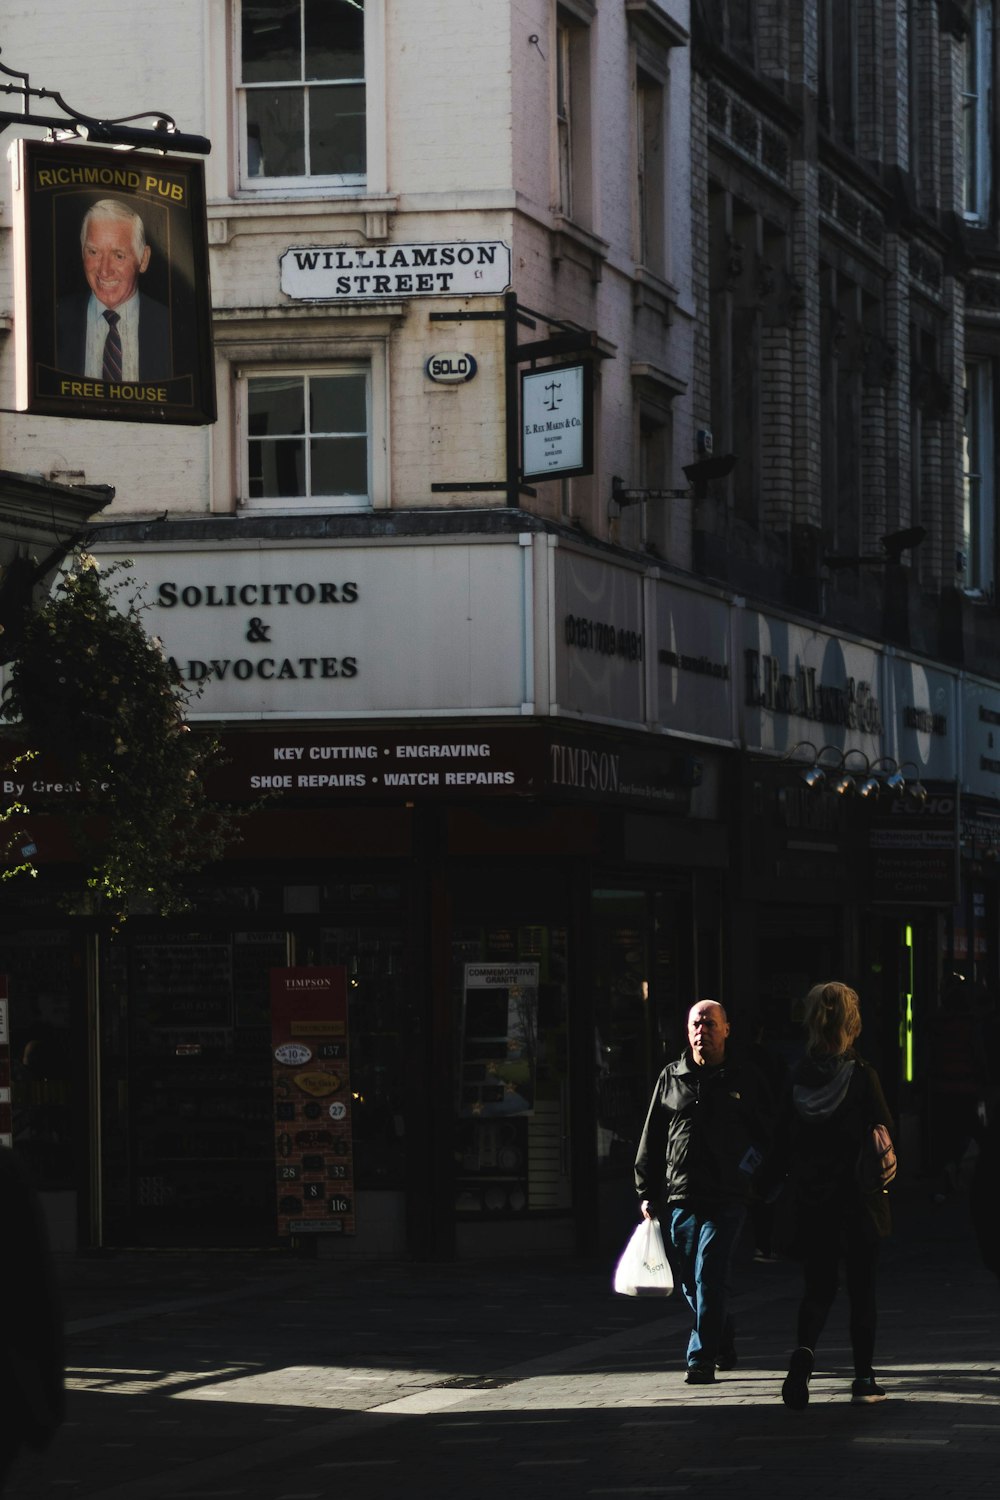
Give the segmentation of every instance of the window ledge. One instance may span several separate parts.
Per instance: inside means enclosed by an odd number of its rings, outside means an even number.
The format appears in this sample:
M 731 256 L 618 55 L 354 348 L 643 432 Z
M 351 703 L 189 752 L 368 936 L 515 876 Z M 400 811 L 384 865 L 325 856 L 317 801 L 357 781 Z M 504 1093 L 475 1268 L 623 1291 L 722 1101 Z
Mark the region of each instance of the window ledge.
M 673 374 L 649 362 L 633 361 L 630 367 L 630 375 L 634 382 L 645 387 L 662 399 L 668 402 L 679 396 L 683 396 L 689 388 L 688 381 Z
M 648 32 L 659 45 L 669 47 L 688 45 L 689 40 L 689 32 L 669 15 L 660 0 L 625 0 L 625 12 L 630 21 Z
M 592 281 L 596 283 L 602 280 L 604 263 L 608 257 L 610 249 L 609 243 L 567 218 L 557 214 L 554 219 L 551 248 L 552 261 L 556 266 L 564 259 L 582 266 L 589 271 Z
M 242 226 L 248 222 L 258 225 L 267 220 L 284 220 L 284 227 L 291 229 L 290 220 L 312 221 L 322 219 L 336 227 L 337 221 L 363 219 L 365 237 L 370 241 L 387 239 L 390 216 L 399 209 L 396 195 L 359 195 L 341 197 L 323 197 L 315 187 L 305 192 L 285 192 L 266 197 L 259 195 L 217 200 L 209 204 L 207 211 L 209 241 L 213 246 L 228 245 L 236 232 L 235 226 Z
M 644 266 L 636 266 L 633 273 L 633 306 L 636 311 L 647 308 L 659 314 L 665 321 L 669 321 L 680 297 L 679 290 L 657 273 Z
M 336 504 L 326 497 L 319 497 L 313 500 L 290 500 L 286 502 L 239 498 L 236 502 L 236 513 L 242 516 L 284 516 L 291 517 L 300 516 L 365 515 L 370 513 L 374 507 L 371 501 L 356 501 L 343 505 Z
M 214 307 L 213 312 L 213 325 L 217 339 L 222 343 L 233 337 L 243 337 L 258 329 L 269 332 L 286 327 L 290 323 L 308 322 L 311 336 L 321 332 L 325 321 L 335 328 L 340 326 L 345 318 L 369 322 L 379 320 L 393 327 L 404 320 L 409 304 L 402 302 L 351 302 L 290 304 L 277 307 Z

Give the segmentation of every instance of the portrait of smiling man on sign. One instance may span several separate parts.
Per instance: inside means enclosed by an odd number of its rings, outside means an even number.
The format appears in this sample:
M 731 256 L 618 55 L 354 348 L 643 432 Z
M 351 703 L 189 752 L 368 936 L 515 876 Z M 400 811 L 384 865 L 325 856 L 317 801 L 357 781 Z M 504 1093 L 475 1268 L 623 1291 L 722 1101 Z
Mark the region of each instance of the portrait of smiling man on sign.
M 140 277 L 145 273 L 153 256 L 141 216 L 119 199 L 104 198 L 91 205 L 84 216 L 80 233 L 82 267 L 89 291 L 81 291 L 59 300 L 56 321 L 56 361 L 59 369 L 109 384 L 169 379 L 172 373 L 169 315 L 164 305 L 139 290 Z

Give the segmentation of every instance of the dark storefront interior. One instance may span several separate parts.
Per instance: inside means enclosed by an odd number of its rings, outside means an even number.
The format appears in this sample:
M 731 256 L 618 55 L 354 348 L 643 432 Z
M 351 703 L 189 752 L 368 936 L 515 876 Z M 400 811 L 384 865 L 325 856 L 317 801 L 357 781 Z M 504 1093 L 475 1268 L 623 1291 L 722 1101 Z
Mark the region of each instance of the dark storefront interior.
M 497 848 L 487 860 L 465 848 L 457 856 L 430 861 L 302 862 L 280 882 L 275 864 L 226 872 L 226 881 L 199 885 L 194 913 L 183 919 L 134 918 L 114 937 L 81 919 L 41 920 L 7 913 L 0 941 L 9 978 L 15 1139 L 41 1187 L 75 1223 L 78 1244 L 169 1246 L 275 1244 L 275 1170 L 268 975 L 284 965 L 343 965 L 348 981 L 354 1176 L 360 1206 L 395 1203 L 400 1224 L 384 1243 L 396 1253 L 438 1257 L 516 1247 L 527 1224 L 529 1249 L 554 1244 L 591 1251 L 617 1240 L 632 1211 L 631 1162 L 652 1079 L 680 1038 L 688 993 L 695 982 L 696 883 L 704 889 L 705 929 L 716 927 L 718 877 L 679 872 L 661 879 L 598 875 L 587 858 L 559 859 L 537 849 L 526 859 Z M 476 965 L 511 966 L 531 976 L 531 1110 L 510 1116 L 489 1107 L 489 1044 L 476 1034 L 484 1000 L 466 987 Z M 450 843 L 482 838 L 482 826 L 459 817 Z M 703 936 L 704 961 L 717 967 L 703 978 L 710 990 L 720 980 L 713 943 Z

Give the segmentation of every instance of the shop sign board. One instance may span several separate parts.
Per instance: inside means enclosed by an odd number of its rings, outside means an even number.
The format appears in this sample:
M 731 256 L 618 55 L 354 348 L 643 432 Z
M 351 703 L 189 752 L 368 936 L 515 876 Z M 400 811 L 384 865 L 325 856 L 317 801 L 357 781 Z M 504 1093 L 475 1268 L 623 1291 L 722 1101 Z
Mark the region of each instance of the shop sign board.
M 593 473 L 593 377 L 591 361 L 587 360 L 572 364 L 554 365 L 521 373 L 521 472 L 523 480 L 529 483 Z
M 958 675 L 902 656 L 887 657 L 888 705 L 886 720 L 885 751 L 900 765 L 909 765 L 911 777 L 915 767 L 921 778 L 954 781 L 958 776 L 958 714 L 957 709 Z
M 985 680 L 962 676 L 960 701 L 963 723 L 963 749 L 962 790 L 1000 802 L 1000 685 Z
M 418 244 L 289 247 L 280 257 L 280 282 L 282 293 L 296 301 L 339 302 L 407 300 L 413 297 L 499 295 L 509 287 L 511 276 L 511 248 L 503 241 L 449 241 Z
M 867 869 L 871 901 L 878 904 L 949 906 L 959 900 L 959 789 L 956 783 L 933 783 L 928 786 L 928 799 L 922 804 L 907 796 L 879 803 L 869 820 Z
M 655 586 L 657 640 L 655 686 L 655 721 L 664 729 L 730 744 L 734 738 L 733 677 L 731 662 L 731 610 L 727 601 L 661 580 Z
M 222 737 L 223 763 L 210 781 L 210 792 L 225 799 L 304 802 L 414 801 L 538 793 L 544 769 L 537 745 L 522 732 L 456 724 L 455 729 L 372 729 L 369 733 L 299 732 L 228 734 Z
M 460 1116 L 483 1119 L 534 1114 L 536 1077 L 539 967 L 537 962 L 503 964 L 478 963 L 465 965 L 464 972 L 459 1112 Z
M 995 878 L 1000 875 L 1000 808 L 997 804 L 963 795 L 961 801 L 961 852 L 962 858 L 976 865 L 980 872 L 989 869 Z
M 340 966 L 302 966 L 270 969 L 272 1068 L 274 1098 L 277 1229 L 279 1235 L 326 1234 L 352 1235 L 356 1232 L 346 970 Z
M 642 574 L 561 546 L 555 552 L 554 630 L 556 662 L 556 698 L 559 712 L 609 722 L 644 724 L 646 717 L 646 665 L 648 643 L 645 629 Z
M 587 735 L 573 726 L 544 729 L 527 725 L 519 729 L 458 725 L 450 732 L 438 725 L 420 730 L 373 728 L 367 732 L 295 731 L 223 734 L 221 765 L 209 775 L 208 793 L 228 802 L 260 801 L 266 807 L 291 804 L 478 800 L 482 798 L 546 796 L 598 804 L 630 805 L 679 813 L 689 812 L 693 793 L 701 784 L 701 762 L 696 748 L 657 737 Z
M 137 582 L 148 634 L 159 638 L 185 684 L 196 693 L 189 710 L 190 719 L 315 719 L 458 712 L 521 713 L 527 690 L 529 650 L 524 604 L 526 549 L 514 541 L 480 545 L 431 543 L 425 545 L 172 548 L 129 552 L 129 572 Z M 100 561 L 126 560 L 123 552 Z
M 814 745 L 817 751 L 827 744 L 843 751 L 858 748 L 871 759 L 880 756 L 884 721 L 880 684 L 881 653 L 866 643 L 835 636 L 792 621 L 747 610 L 743 618 L 742 657 L 739 690 L 743 741 L 748 749 L 784 754 L 803 741 Z
M 14 247 L 16 363 L 16 409 L 53 416 L 173 424 L 206 424 L 216 421 L 204 173 L 202 161 L 22 139 L 14 147 Z

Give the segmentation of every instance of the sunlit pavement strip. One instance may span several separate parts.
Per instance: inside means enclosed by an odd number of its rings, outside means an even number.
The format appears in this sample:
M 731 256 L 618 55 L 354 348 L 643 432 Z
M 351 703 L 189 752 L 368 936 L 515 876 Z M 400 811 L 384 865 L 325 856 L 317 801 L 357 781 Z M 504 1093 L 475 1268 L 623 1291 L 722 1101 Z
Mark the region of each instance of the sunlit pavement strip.
M 527 1379 L 531 1388 L 517 1399 L 521 1408 L 536 1405 L 537 1382 L 618 1350 L 663 1338 L 675 1320 L 665 1318 L 491 1372 L 491 1379 L 507 1383 L 507 1390 L 488 1392 L 438 1385 L 377 1405 L 343 1414 L 337 1402 L 337 1416 L 287 1436 L 276 1436 L 196 1462 L 179 1473 L 155 1475 L 90 1493 L 88 1500 L 153 1500 L 184 1491 L 185 1500 L 195 1500 L 185 1487 L 218 1479 L 231 1480 L 238 1473 L 291 1456 L 301 1459 L 310 1450 L 363 1435 L 370 1441 L 376 1437 L 379 1423 L 395 1422 L 416 1415 L 430 1415 L 464 1403 L 474 1403 L 477 1410 L 487 1410 L 482 1399 L 491 1395 L 511 1400 L 510 1384 Z M 283 1370 L 203 1385 L 211 1376 L 202 1370 L 196 1378 L 202 1383 L 199 1392 L 173 1390 L 174 1398 L 246 1401 L 245 1382 L 257 1382 L 254 1403 L 282 1404 Z M 552 1391 L 545 1407 L 592 1405 L 594 1376 L 581 1377 L 581 1400 L 567 1404 Z M 108 1395 L 113 1389 L 113 1371 L 87 1371 L 87 1384 Z M 320 1372 L 327 1389 L 332 1385 L 330 1369 Z M 425 1372 L 424 1379 L 441 1381 L 440 1372 Z M 418 1373 L 407 1369 L 406 1379 L 415 1383 Z M 162 1388 L 156 1379 L 145 1388 L 158 1391 Z M 321 1405 L 314 1390 L 309 1406 Z M 231 1368 L 217 1372 L 219 1376 L 232 1376 Z M 385 1371 L 386 1379 L 392 1378 L 394 1371 Z M 220 1394 L 225 1383 L 229 1388 L 224 1396 Z M 136 1394 L 134 1383 L 130 1383 L 130 1394 Z M 129 1376 L 150 1372 L 128 1371 Z
M 247 1363 L 193 1371 L 77 1368 L 78 1389 L 133 1397 L 150 1394 L 176 1400 L 220 1401 L 250 1406 L 295 1407 L 313 1423 L 296 1432 L 275 1433 L 174 1470 L 92 1492 L 87 1500 L 153 1500 L 183 1494 L 185 1500 L 251 1493 L 221 1488 L 251 1471 L 363 1437 L 369 1450 L 394 1423 L 415 1416 L 439 1417 L 434 1429 L 474 1429 L 484 1423 L 503 1429 L 562 1424 L 570 1419 L 557 1413 L 600 1409 L 606 1419 L 621 1408 L 648 1410 L 648 1422 L 621 1421 L 620 1426 L 668 1429 L 703 1422 L 710 1407 L 772 1407 L 782 1417 L 780 1390 L 783 1369 L 751 1367 L 726 1375 L 703 1392 L 685 1388 L 677 1345 L 683 1331 L 676 1307 L 664 1317 L 488 1372 L 492 1389 L 450 1383 L 441 1368 L 414 1368 L 401 1359 L 390 1368 L 302 1366 L 265 1370 Z M 906 1401 L 954 1403 L 957 1398 L 985 1417 L 1000 1404 L 1000 1391 L 969 1390 L 969 1377 L 995 1376 L 995 1364 L 970 1360 L 960 1363 L 900 1361 L 898 1367 L 879 1366 L 893 1399 L 886 1405 L 855 1411 L 860 1424 L 876 1423 L 879 1412 L 905 1407 Z M 1000 1422 L 951 1424 L 944 1414 L 936 1433 L 915 1439 L 899 1435 L 899 1422 L 892 1440 L 869 1428 L 851 1437 L 875 1458 L 879 1446 L 914 1444 L 928 1456 L 953 1442 L 955 1453 L 989 1441 Z M 683 1470 L 695 1483 L 605 1486 L 575 1491 L 587 1495 L 645 1495 L 682 1493 L 711 1479 L 760 1473 L 759 1464 L 731 1465 Z M 813 1402 L 824 1412 L 849 1405 L 850 1378 L 832 1369 L 813 1382 Z M 400 1467 L 397 1458 L 326 1461 L 318 1451 L 313 1468 L 349 1482 L 351 1471 Z M 586 1459 L 525 1460 L 520 1470 L 543 1469 L 556 1485 L 580 1482 L 572 1476 Z M 816 1435 L 815 1413 L 787 1414 L 795 1433 L 773 1433 L 767 1440 L 795 1443 Z M 666 1366 L 651 1377 L 642 1349 L 659 1343 Z M 392 1398 L 379 1403 L 378 1384 L 384 1381 Z M 280 1500 L 302 1500 L 306 1492 L 285 1493 Z M 745 1448 L 731 1456 L 759 1457 Z M 217 1482 L 218 1489 L 189 1489 Z M 638 1351 L 629 1369 L 629 1350 Z M 456 1406 L 463 1412 L 442 1418 Z M 348 1391 L 353 1405 L 343 1409 Z

